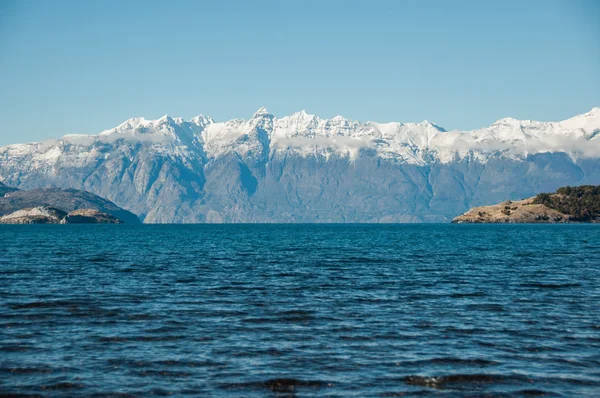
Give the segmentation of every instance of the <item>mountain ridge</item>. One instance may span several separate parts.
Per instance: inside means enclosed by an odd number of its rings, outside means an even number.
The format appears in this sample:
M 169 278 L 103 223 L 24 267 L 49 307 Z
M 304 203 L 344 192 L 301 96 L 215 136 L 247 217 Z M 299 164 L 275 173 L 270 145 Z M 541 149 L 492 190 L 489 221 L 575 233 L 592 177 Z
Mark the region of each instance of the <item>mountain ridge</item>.
M 412 163 L 426 163 L 425 159 L 412 157 L 404 148 L 420 151 L 429 151 L 437 161 L 448 162 L 454 159 L 453 154 L 464 158 L 471 152 L 478 154 L 477 160 L 484 161 L 486 155 L 502 150 L 507 155 L 523 155 L 556 151 L 566 152 L 573 156 L 597 156 L 600 152 L 600 142 L 595 139 L 600 131 L 600 107 L 595 107 L 589 112 L 556 122 L 542 122 L 530 120 L 519 120 L 508 117 L 499 119 L 488 127 L 472 130 L 447 130 L 427 120 L 419 123 L 409 122 L 396 122 L 380 123 L 372 121 L 362 122 L 338 116 L 326 120 L 303 110 L 278 119 L 262 107 L 249 119 L 234 119 L 224 122 L 216 122 L 211 117 L 199 115 L 187 121 L 167 115 L 153 121 L 140 117 L 131 118 L 115 127 L 96 134 L 68 134 L 56 140 L 6 145 L 0 149 L 50 145 L 62 142 L 77 145 L 88 145 L 98 142 L 108 143 L 121 139 L 160 144 L 174 143 L 190 146 L 203 146 L 209 149 L 207 155 L 214 157 L 235 149 L 230 141 L 253 133 L 258 128 L 267 127 L 271 151 L 282 148 L 289 149 L 305 147 L 316 148 L 339 148 L 339 154 L 356 155 L 349 147 L 376 149 L 381 157 L 396 157 L 401 161 Z M 577 145 L 565 146 L 565 141 L 543 145 L 539 140 L 555 139 L 560 137 L 571 138 Z M 593 151 L 581 141 L 593 146 Z
M 550 191 L 565 185 L 600 184 L 600 107 L 561 122 L 518 121 L 507 117 L 486 128 L 466 132 L 448 131 L 430 122 L 412 123 L 363 123 L 338 116 L 325 120 L 302 111 L 279 119 L 262 107 L 251 118 L 217 122 L 203 114 L 188 121 L 167 115 L 155 120 L 134 118 L 96 135 L 68 135 L 58 140 L 0 147 L 0 180 L 24 189 L 52 186 L 90 191 L 140 215 L 147 222 L 402 222 L 447 221 L 473 206 L 497 202 L 508 196 L 527 197 L 541 191 Z

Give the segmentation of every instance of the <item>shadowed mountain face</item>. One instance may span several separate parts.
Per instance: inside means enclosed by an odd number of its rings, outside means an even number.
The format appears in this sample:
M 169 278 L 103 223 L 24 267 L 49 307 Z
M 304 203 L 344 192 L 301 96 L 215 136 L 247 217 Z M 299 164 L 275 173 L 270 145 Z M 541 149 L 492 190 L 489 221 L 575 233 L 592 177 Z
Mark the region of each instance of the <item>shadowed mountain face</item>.
M 0 176 L 4 182 L 23 189 L 51 186 L 85 190 L 106 198 L 139 215 L 148 222 L 447 222 L 471 207 L 527 197 L 567 185 L 600 184 L 600 107 L 562 122 L 538 122 L 503 119 L 486 128 L 469 132 L 448 132 L 432 123 L 361 123 L 338 117 L 328 120 L 301 112 L 278 120 L 261 108 L 251 119 L 216 123 L 210 118 L 199 116 L 188 122 L 167 117 L 153 121 L 137 118 L 95 136 L 66 136 L 52 143 L 11 145 L 0 149 Z
M 3 197 L 5 194 L 16 191 L 18 189 L 12 188 L 7 186 L 1 182 L 0 183 L 0 197 Z
M 5 196 L 0 198 L 0 216 L 12 213 L 22 209 L 39 207 L 41 206 L 59 209 L 64 213 L 68 213 L 75 210 L 84 209 L 96 210 L 100 212 L 109 214 L 128 224 L 139 224 L 141 220 L 134 214 L 121 208 L 109 201 L 91 193 L 73 189 L 68 189 L 64 190 L 56 188 L 44 189 L 21 190 L 12 192 Z

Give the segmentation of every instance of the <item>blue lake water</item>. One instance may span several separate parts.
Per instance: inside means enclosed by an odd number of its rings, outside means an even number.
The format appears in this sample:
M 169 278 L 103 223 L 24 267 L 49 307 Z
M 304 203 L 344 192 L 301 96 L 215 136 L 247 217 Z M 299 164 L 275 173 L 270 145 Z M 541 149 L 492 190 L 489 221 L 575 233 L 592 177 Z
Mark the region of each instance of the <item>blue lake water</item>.
M 247 397 L 376 396 L 515 396 L 545 394 L 549 396 L 600 396 L 600 225 L 243 225 L 47 226 L 0 226 L 0 394 L 26 394 L 48 396 L 130 396 L 171 395 Z

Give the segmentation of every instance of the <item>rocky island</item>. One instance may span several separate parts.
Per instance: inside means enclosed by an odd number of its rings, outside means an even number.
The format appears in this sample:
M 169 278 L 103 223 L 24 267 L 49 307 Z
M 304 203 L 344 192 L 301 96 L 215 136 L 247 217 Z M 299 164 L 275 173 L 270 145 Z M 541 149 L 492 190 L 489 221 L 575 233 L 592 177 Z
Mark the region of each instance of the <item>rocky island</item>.
M 600 186 L 564 187 L 560 188 L 554 193 L 542 193 L 530 198 L 516 201 L 509 200 L 495 205 L 476 207 L 455 218 L 451 223 L 565 223 L 569 222 L 590 223 L 600 222 Z
M 50 207 L 41 206 L 37 207 L 21 209 L 9 214 L 0 217 L 0 224 L 120 224 L 124 222 L 109 214 L 90 209 L 83 209 L 77 210 L 67 213 L 59 209 Z
M 26 190 L 18 190 L 0 183 L 0 224 L 80 224 L 84 223 L 101 224 L 118 224 L 122 223 L 135 224 L 140 224 L 139 218 L 134 214 L 117 206 L 113 203 L 89 192 L 72 189 L 61 189 L 53 188 Z

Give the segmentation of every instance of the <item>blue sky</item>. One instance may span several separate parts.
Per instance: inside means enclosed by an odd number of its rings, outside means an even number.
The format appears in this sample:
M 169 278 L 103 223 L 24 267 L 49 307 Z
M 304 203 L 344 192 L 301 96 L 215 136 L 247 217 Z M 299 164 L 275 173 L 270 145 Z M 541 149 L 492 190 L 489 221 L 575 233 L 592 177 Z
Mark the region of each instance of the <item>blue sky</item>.
M 69 133 L 96 133 L 137 115 L 155 119 L 165 114 L 187 118 L 203 113 L 221 121 L 236 117 L 248 118 L 262 105 L 280 117 L 302 109 L 323 117 L 342 116 L 365 121 L 413 121 L 430 120 L 448 129 L 474 129 L 508 116 L 522 119 L 559 120 L 585 112 L 600 104 L 600 1 L 558 1 L 349 1 L 138 1 L 1 1 L 0 7 L 0 144 L 41 140 Z

